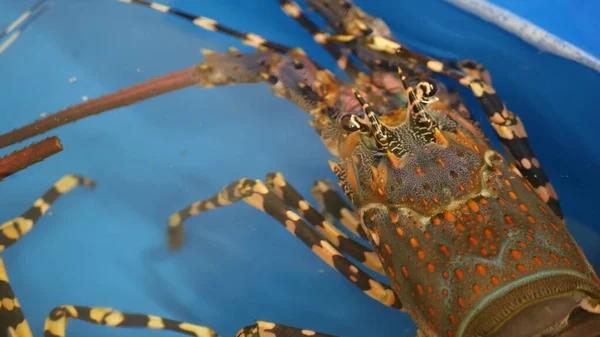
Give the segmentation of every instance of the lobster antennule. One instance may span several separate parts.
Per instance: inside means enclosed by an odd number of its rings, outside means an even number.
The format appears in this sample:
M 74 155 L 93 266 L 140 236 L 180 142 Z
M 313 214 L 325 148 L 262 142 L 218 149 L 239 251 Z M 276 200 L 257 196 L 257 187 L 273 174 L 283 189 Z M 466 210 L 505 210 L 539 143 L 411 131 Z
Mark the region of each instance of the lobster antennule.
M 382 152 L 384 152 L 392 165 L 392 166 L 397 168 L 402 166 L 403 162 L 401 158 L 404 156 L 405 152 L 403 148 L 399 144 L 398 140 L 392 132 L 384 132 L 387 128 L 379 119 L 377 115 L 370 107 L 370 106 L 354 88 L 353 93 L 361 105 L 363 110 L 369 119 L 370 124 L 369 128 L 376 141 L 377 148 Z
M 364 112 L 369 120 L 370 124 L 370 130 L 372 134 L 375 138 L 378 146 L 381 150 L 386 150 L 389 143 L 388 137 L 383 131 L 383 126 L 381 122 L 374 111 L 370 107 L 370 106 L 358 92 L 357 90 L 353 88 L 352 91 L 358 101 L 361 105 Z
M 426 110 L 426 105 L 433 103 L 439 100 L 439 98 L 435 96 L 437 92 L 437 89 L 434 83 L 427 81 L 421 81 L 414 87 L 407 84 L 407 78 L 401 67 L 398 65 L 398 72 L 402 84 L 405 90 L 408 101 L 408 108 L 415 123 L 414 127 L 423 138 L 428 141 L 435 142 L 442 145 L 448 143 L 448 141 L 440 130 L 436 122 Z

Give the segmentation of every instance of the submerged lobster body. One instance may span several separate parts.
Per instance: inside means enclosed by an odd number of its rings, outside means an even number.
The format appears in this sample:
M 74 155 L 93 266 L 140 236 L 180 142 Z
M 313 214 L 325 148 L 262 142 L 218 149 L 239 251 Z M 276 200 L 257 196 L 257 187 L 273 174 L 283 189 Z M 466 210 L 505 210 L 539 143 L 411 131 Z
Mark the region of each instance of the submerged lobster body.
M 353 219 L 337 216 L 344 226 L 371 242 L 373 251 L 344 235 L 290 186 L 280 173 L 271 175 L 264 182 L 243 178 L 232 183 L 212 197 L 194 203 L 169 217 L 168 240 L 174 250 L 182 244 L 183 222 L 191 216 L 220 207 L 243 201 L 275 218 L 322 259 L 361 288 L 368 295 L 386 305 L 409 313 L 419 328 L 417 337 L 570 337 L 571 320 L 576 310 L 600 313 L 600 281 L 563 221 L 558 200 L 530 148 L 520 119 L 508 111 L 491 86 L 490 74 L 474 62 L 443 62 L 411 52 L 395 41 L 385 23 L 366 14 L 346 0 L 307 0 L 326 20 L 338 36 L 330 36 L 309 25 L 295 2 L 279 0 L 285 12 L 302 23 L 337 60 L 354 82 L 348 85 L 310 59 L 300 49 L 283 46 L 250 33 L 241 33 L 204 17 L 195 17 L 164 5 L 138 0 L 123 0 L 182 16 L 202 28 L 235 36 L 260 50 L 252 54 L 231 50 L 227 53 L 206 52 L 203 63 L 149 82 L 75 106 L 0 137 L 0 147 L 82 118 L 191 85 L 210 87 L 232 84 L 267 82 L 272 92 L 296 105 L 311 117 L 310 123 L 338 162 L 329 162 L 342 190 L 355 207 Z M 455 102 L 457 96 L 432 78 L 433 72 L 446 76 L 471 89 L 507 150 L 507 162 L 494 150 L 470 115 Z M 370 72 L 352 70 L 342 52 L 329 48 L 338 43 L 351 50 Z M 373 270 L 385 274 L 390 286 L 378 282 L 343 257 L 346 253 Z M 260 332 L 242 330 L 237 336 L 279 336 L 270 324 Z M 588 325 L 585 337 L 596 331 Z M 303 335 L 325 336 L 311 331 Z
M 366 92 L 366 97 L 378 102 L 385 113 L 374 113 L 360 96 L 355 99 L 351 88 L 335 81 L 326 71 L 317 70 L 304 58 L 302 70 L 289 70 L 279 78 L 283 85 L 271 87 L 274 92 L 313 112 L 313 125 L 332 154 L 340 159 L 330 165 L 347 197 L 354 204 L 363 231 L 376 248 L 386 274 L 402 304 L 417 324 L 422 336 L 474 336 L 515 337 L 550 336 L 564 329 L 573 310 L 579 307 L 589 309 L 596 306 L 600 297 L 600 284 L 597 276 L 580 248 L 566 228 L 565 222 L 536 194 L 533 186 L 488 143 L 479 127 L 459 113 L 448 108 L 445 87 L 425 81 L 410 87 L 394 101 L 392 96 L 383 100 L 380 92 Z M 302 78 L 311 78 L 311 90 L 329 94 L 329 107 L 305 105 L 297 99 L 306 97 L 306 87 L 302 95 L 285 83 L 296 83 Z M 422 88 L 427 85 L 436 87 L 435 94 L 445 99 L 426 101 Z M 361 122 L 362 107 L 370 120 Z M 378 132 L 387 138 L 383 146 L 378 138 Z M 357 88 L 365 87 L 364 83 L 357 82 Z M 327 111 L 345 112 L 336 115 Z
M 563 331 L 573 310 L 580 307 L 597 313 L 600 296 L 600 282 L 593 268 L 567 229 L 564 221 L 552 202 L 547 203 L 516 167 L 507 163 L 490 145 L 477 125 L 446 107 L 435 107 L 422 100 L 425 92 L 408 87 L 409 106 L 408 114 L 425 115 L 434 120 L 429 125 L 430 141 L 423 140 L 423 128 L 402 112 L 384 116 L 374 125 L 371 117 L 371 136 L 355 133 L 339 142 L 340 163 L 331 165 L 345 193 L 355 206 L 363 229 L 375 247 L 396 293 L 424 336 L 487 336 L 502 337 L 551 336 Z M 390 29 L 379 19 L 371 17 L 349 2 L 307 0 L 309 4 L 325 18 L 336 33 L 347 33 L 353 38 L 341 37 L 343 42 L 353 41 L 352 50 L 371 70 L 421 63 L 433 69 L 429 60 L 405 49 L 391 39 Z M 481 71 L 477 79 L 483 86 L 491 81 L 487 72 Z M 384 146 L 376 139 L 382 128 L 387 139 Z M 462 70 L 476 77 L 466 61 Z M 512 146 L 498 132 L 506 146 Z

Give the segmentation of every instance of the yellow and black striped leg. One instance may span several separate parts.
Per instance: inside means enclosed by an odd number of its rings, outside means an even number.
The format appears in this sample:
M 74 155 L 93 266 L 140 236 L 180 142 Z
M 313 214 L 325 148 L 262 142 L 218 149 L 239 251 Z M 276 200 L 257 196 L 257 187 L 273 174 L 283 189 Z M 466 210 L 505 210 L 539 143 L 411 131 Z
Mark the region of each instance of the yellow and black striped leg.
M 272 191 L 262 181 L 243 178 L 226 186 L 217 194 L 207 199 L 196 202 L 171 216 L 168 225 L 168 241 L 171 249 L 178 249 L 181 245 L 183 237 L 183 222 L 190 217 L 201 213 L 205 211 L 243 201 L 256 208 L 266 213 L 284 225 L 288 231 L 298 238 L 325 262 L 355 284 L 367 295 L 385 305 L 399 309 L 403 308 L 402 304 L 392 289 L 376 280 L 350 261 L 329 242 L 321 237 L 317 231 L 306 223 L 298 214 L 294 212 Z
M 262 321 L 256 321 L 256 324 L 242 328 L 236 335 L 236 337 L 335 337 L 335 336 L 304 329 L 297 328 L 274 323 Z
M 33 337 L 28 323 L 25 318 L 18 301 L 14 293 L 10 284 L 3 260 L 0 256 L 0 331 L 1 329 L 0 336 Z
M 343 51 L 339 46 L 331 41 L 329 34 L 319 29 L 303 12 L 300 6 L 295 2 L 291 0 L 279 0 L 282 10 L 289 16 L 295 20 L 306 30 L 310 33 L 315 41 L 320 45 L 335 59 L 338 66 L 341 70 L 342 69 L 354 82 L 362 71 Z
M 462 84 L 470 88 L 482 107 L 503 146 L 506 150 L 506 154 L 510 162 L 515 164 L 524 177 L 532 184 L 536 193 L 559 217 L 563 217 L 562 210 L 556 193 L 534 152 L 530 143 L 524 126 L 520 118 L 508 110 L 492 86 L 481 80 L 467 76 L 457 80 Z
M 5 250 L 19 240 L 33 228 L 36 223 L 48 210 L 53 203 L 62 195 L 69 192 L 77 186 L 81 185 L 92 188 L 95 187 L 95 183 L 90 179 L 72 174 L 67 174 L 57 182 L 40 198 L 27 210 L 19 216 L 6 222 L 0 226 L 0 252 Z
M 63 305 L 53 309 L 46 320 L 44 328 L 44 337 L 64 337 L 69 319 L 77 319 L 98 325 L 114 327 L 142 328 L 160 330 L 172 331 L 195 337 L 216 337 L 218 336 L 212 329 L 205 327 L 151 315 L 120 312 L 110 308 L 79 306 L 67 305 Z
M 474 60 L 466 59 L 464 60 L 455 61 L 451 62 L 448 62 L 461 71 L 465 74 L 476 79 L 481 80 L 488 84 L 488 85 L 492 85 L 491 76 L 485 67 L 481 64 Z
M 270 41 L 262 37 L 252 33 L 248 33 L 239 31 L 230 27 L 225 26 L 209 18 L 201 16 L 197 16 L 175 8 L 155 2 L 143 0 L 118 0 L 122 2 L 141 5 L 155 10 L 161 12 L 171 14 L 188 21 L 200 28 L 207 30 L 222 33 L 237 38 L 245 44 L 257 48 L 262 48 L 284 54 L 289 52 L 294 48 Z
M 337 248 L 343 253 L 352 257 L 371 269 L 383 275 L 384 275 L 383 267 L 376 253 L 372 248 L 367 247 L 355 240 L 350 238 L 336 227 L 303 198 L 301 194 L 294 189 L 285 178 L 282 173 L 271 173 L 267 175 L 265 182 L 268 188 L 272 191 L 289 207 L 293 208 L 311 224 Z
M 36 223 L 48 210 L 53 203 L 62 195 L 69 192 L 77 186 L 81 185 L 92 188 L 96 185 L 90 179 L 75 175 L 67 174 L 57 181 L 42 197 L 35 201 L 34 205 L 19 216 L 6 222 L 0 226 L 0 252 L 5 250 L 18 241 L 33 228 Z M 28 324 L 22 312 L 18 301 L 10 285 L 3 261 L 0 257 L 0 330 L 7 328 L 15 332 L 17 337 L 31 337 L 31 332 Z
M 324 214 L 326 218 L 335 223 L 339 222 L 356 236 L 368 241 L 369 239 L 354 212 L 354 208 L 347 203 L 341 195 L 335 188 L 331 181 L 323 179 L 320 179 L 315 181 L 311 190 L 311 193 L 321 207 L 321 214 Z

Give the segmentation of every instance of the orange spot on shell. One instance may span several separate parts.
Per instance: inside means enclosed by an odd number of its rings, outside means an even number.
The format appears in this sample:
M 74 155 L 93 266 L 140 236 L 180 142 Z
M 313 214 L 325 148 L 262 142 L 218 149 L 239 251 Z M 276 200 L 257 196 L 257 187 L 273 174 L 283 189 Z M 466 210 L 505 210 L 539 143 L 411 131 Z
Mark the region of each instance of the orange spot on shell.
M 462 297 L 458 297 L 457 300 L 458 305 L 462 308 L 464 308 L 465 307 L 465 303 L 463 298 Z
M 428 262 L 427 267 L 428 271 L 432 273 L 436 272 L 435 271 L 435 266 L 433 264 L 429 263 Z
M 396 212 L 390 212 L 389 214 L 391 222 L 393 223 L 397 223 L 399 220 L 399 214 Z
M 525 204 L 521 203 L 520 205 L 519 203 L 519 207 L 523 212 L 527 212 L 528 210 L 527 206 Z
M 438 157 L 436 160 L 436 163 L 441 167 L 445 167 L 445 162 L 443 161 L 444 160 Z
M 531 224 L 535 224 L 536 222 L 535 218 L 531 216 L 528 216 L 527 220 L 528 218 L 528 220 Z
M 441 224 L 441 219 L 438 217 L 434 217 L 433 220 L 433 224 L 437 226 Z
M 539 265 L 540 267 L 543 263 L 542 260 L 537 257 L 534 257 L 533 259 L 535 263 Z
M 447 247 L 444 245 L 440 245 L 440 249 L 445 256 L 449 256 L 450 254 L 448 247 Z
M 486 274 L 486 269 L 483 265 L 479 264 L 478 265 L 477 263 L 476 268 L 477 273 L 483 276 Z
M 508 179 L 504 179 L 503 182 L 504 185 L 507 186 L 511 186 L 511 184 L 509 180 Z
M 421 284 L 417 284 L 416 287 L 417 287 L 417 291 L 419 295 L 423 295 L 424 293 L 424 292 L 423 288 Z
M 456 276 L 459 280 L 463 280 L 464 278 L 464 272 L 460 269 L 455 269 L 455 271 L 454 271 Z
M 493 237 L 493 231 L 491 229 L 488 228 L 484 229 L 484 231 L 485 236 L 489 239 L 492 239 Z
M 451 213 L 452 212 L 447 211 L 443 213 L 445 214 L 444 215 L 445 219 L 451 222 L 457 221 L 456 220 L 455 216 Z
M 468 239 L 469 241 L 473 246 L 477 246 L 479 243 L 478 239 L 474 237 L 470 236 L 469 237 Z
M 418 247 L 418 245 L 419 245 L 417 240 L 416 239 L 411 237 L 409 240 L 410 245 L 414 248 Z
M 430 316 L 434 316 L 435 314 L 435 312 L 433 308 L 429 308 L 428 311 L 428 312 Z
M 442 274 L 442 275 L 444 279 L 448 279 L 449 275 L 450 274 L 446 271 L 445 270 Z
M 424 172 L 423 172 L 422 168 L 418 167 L 416 169 L 417 176 L 418 175 L 422 177 L 424 176 Z
M 506 224 L 511 226 L 515 224 L 514 223 L 512 219 L 509 215 L 505 215 L 504 219 L 505 219 Z
M 399 293 L 403 292 L 402 291 L 402 289 L 399 283 L 395 282 L 394 285 L 395 288 L 398 292 Z
M 392 250 L 390 246 L 387 244 L 384 245 L 384 246 L 386 250 L 388 253 L 389 254 L 391 255 L 392 254 Z
M 456 225 L 456 229 L 462 232 L 466 230 L 466 227 L 461 223 L 457 223 Z
M 448 290 L 447 289 L 443 289 L 442 292 L 443 295 L 446 296 L 449 294 Z
M 513 191 L 509 191 L 508 193 L 510 198 L 514 200 L 517 200 L 518 198 L 518 196 Z
M 402 265 L 404 266 L 401 266 L 401 270 L 405 278 L 408 278 L 408 271 L 406 267 L 407 266 Z
M 481 289 L 479 285 L 478 284 L 474 284 L 472 288 L 473 288 L 473 291 L 477 294 L 479 294 L 481 291 Z
M 480 251 L 483 256 L 487 256 L 489 252 L 488 251 L 485 247 L 482 247 Z
M 479 207 L 477 203 L 475 201 L 471 200 L 469 200 L 468 203 L 469 209 L 474 212 L 475 212 L 479 211 Z
M 517 260 L 521 258 L 522 256 L 521 252 L 520 252 L 516 250 L 511 250 L 510 254 L 513 259 Z
M 556 232 L 559 232 L 560 230 L 557 225 L 551 222 L 550 225 Z
M 498 277 L 494 276 L 491 277 L 491 281 L 494 285 L 498 285 L 499 284 L 499 280 Z
M 399 236 L 402 237 L 404 236 L 404 232 L 402 228 L 398 227 L 396 227 L 396 231 Z
M 417 253 L 417 257 L 422 260 L 425 258 L 425 253 L 421 250 L 420 249 Z
M 449 319 L 452 324 L 456 324 L 456 320 L 454 315 L 452 314 L 450 314 L 449 317 Z
M 396 276 L 395 271 L 392 267 L 388 267 L 388 271 L 390 276 L 393 278 L 397 277 Z
M 523 272 L 527 271 L 526 270 L 525 266 L 521 264 L 517 264 L 516 267 L 518 271 L 523 273 Z

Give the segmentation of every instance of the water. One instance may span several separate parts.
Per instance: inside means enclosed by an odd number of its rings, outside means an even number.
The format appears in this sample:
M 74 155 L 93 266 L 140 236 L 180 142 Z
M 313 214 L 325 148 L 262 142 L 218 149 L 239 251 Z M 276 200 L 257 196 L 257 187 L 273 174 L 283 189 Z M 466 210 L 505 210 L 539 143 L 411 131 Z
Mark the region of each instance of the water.
M 263 178 L 267 172 L 281 171 L 307 197 L 314 178 L 334 178 L 325 161 L 331 158 L 306 122 L 306 115 L 287 102 L 271 95 L 263 84 L 209 89 L 189 88 L 54 130 L 65 146 L 65 151 L 1 183 L 2 199 L 0 219 L 9 219 L 19 214 L 63 174 L 73 172 L 91 177 L 99 183 L 95 191 L 80 189 L 62 198 L 26 238 L 3 254 L 11 282 L 35 334 L 41 336 L 45 317 L 54 306 L 65 303 L 114 307 L 124 311 L 144 312 L 211 326 L 223 336 L 233 336 L 238 329 L 258 318 L 345 336 L 414 336 L 414 328 L 408 316 L 384 307 L 370 299 L 316 257 L 271 218 L 242 203 L 207 213 L 189 222 L 185 245 L 179 253 L 168 253 L 164 238 L 167 217 L 173 212 L 220 189 L 224 185 L 240 177 Z M 469 57 L 483 62 L 493 75 L 494 85 L 511 109 L 521 115 L 537 154 L 558 191 L 572 231 L 594 265 L 599 266 L 597 192 L 600 188 L 594 100 L 600 88 L 600 74 L 580 65 L 538 51 L 518 39 L 439 0 L 393 2 L 385 5 L 366 1 L 356 1 L 366 11 L 381 17 L 407 45 L 441 58 Z M 113 1 L 56 0 L 54 8 L 40 17 L 0 58 L 0 124 L 3 132 L 30 122 L 42 115 L 134 84 L 202 61 L 201 47 L 222 51 L 232 45 L 249 51 L 231 38 L 200 30 L 186 22 L 144 8 Z M 169 1 L 164 3 L 291 45 L 299 45 L 318 62 L 334 70 L 334 63 L 295 22 L 282 14 L 275 1 Z M 68 336 L 169 336 L 175 334 L 100 327 L 74 321 L 69 325 Z M 0 1 L 0 22 L 9 23 L 29 6 L 18 0 Z M 473 98 L 467 95 L 470 106 L 481 121 L 484 117 Z

